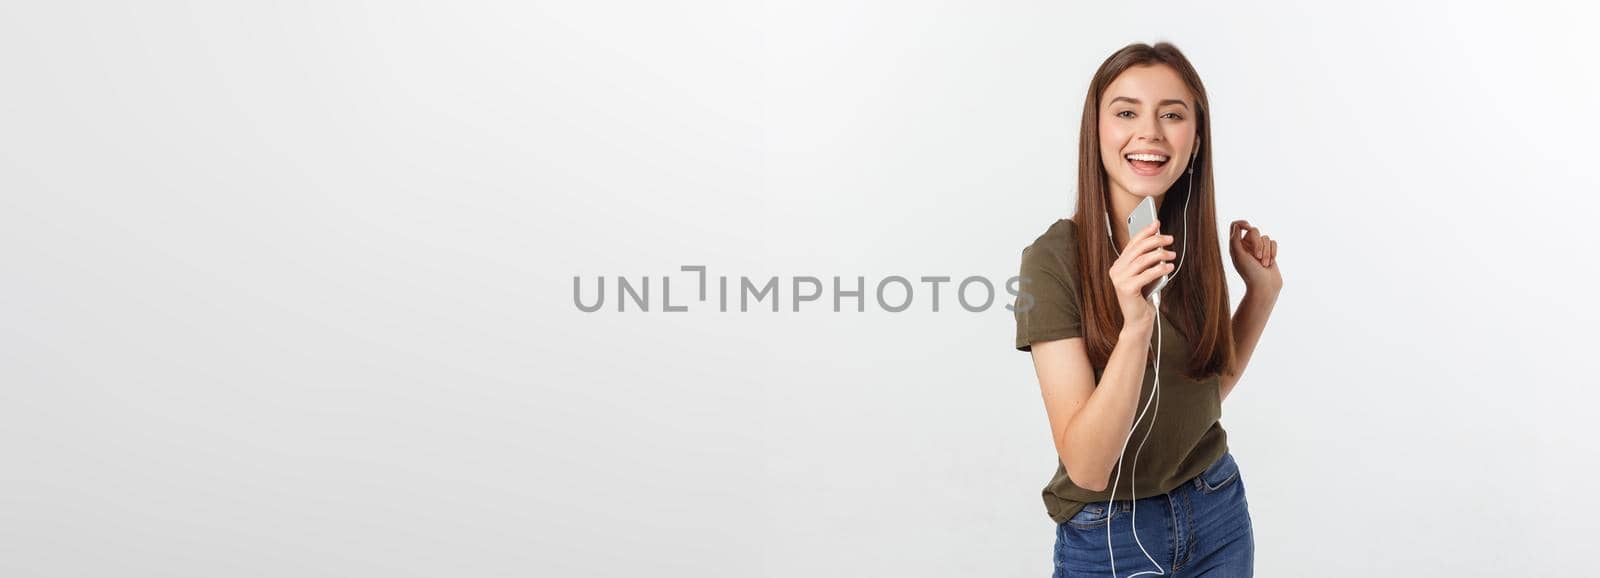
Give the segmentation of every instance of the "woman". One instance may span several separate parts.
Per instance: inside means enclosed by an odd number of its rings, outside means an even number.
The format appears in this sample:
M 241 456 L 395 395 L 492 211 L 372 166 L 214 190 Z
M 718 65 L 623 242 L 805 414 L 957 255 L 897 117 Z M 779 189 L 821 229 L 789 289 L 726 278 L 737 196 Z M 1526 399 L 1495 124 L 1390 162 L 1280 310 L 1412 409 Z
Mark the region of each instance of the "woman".
M 1220 423 L 1221 403 L 1233 389 L 1248 362 L 1284 283 L 1276 265 L 1277 243 L 1243 220 L 1232 222 L 1228 243 L 1230 258 L 1248 288 L 1237 312 L 1232 314 L 1217 238 L 1208 99 L 1200 78 L 1183 54 L 1169 43 L 1127 45 L 1105 61 L 1091 80 L 1082 117 L 1075 217 L 1058 221 L 1023 251 L 1015 347 L 1031 352 L 1058 455 L 1058 470 L 1043 492 L 1047 512 L 1056 524 L 1055 576 L 1205 575 L 1234 577 L 1252 575 L 1254 543 L 1243 483 Z M 1128 237 L 1127 216 L 1145 197 L 1154 197 L 1160 221 Z M 1171 276 L 1158 297 L 1149 293 L 1161 276 Z

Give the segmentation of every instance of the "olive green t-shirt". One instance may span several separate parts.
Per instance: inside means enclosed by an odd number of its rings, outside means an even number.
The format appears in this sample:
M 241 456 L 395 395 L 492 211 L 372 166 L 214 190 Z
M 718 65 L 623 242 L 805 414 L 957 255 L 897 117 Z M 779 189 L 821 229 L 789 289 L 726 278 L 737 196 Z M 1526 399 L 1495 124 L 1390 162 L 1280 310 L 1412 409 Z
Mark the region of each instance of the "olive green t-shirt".
M 1160 316 L 1161 394 L 1128 441 L 1115 500 L 1163 495 L 1200 474 L 1227 450 L 1226 434 L 1220 423 L 1220 375 L 1196 381 L 1180 373 L 1190 354 L 1189 344 L 1168 321 L 1165 309 Z M 1077 261 L 1078 226 L 1072 219 L 1060 219 L 1023 251 L 1020 274 L 1022 278 L 1016 305 L 1016 349 L 1029 352 L 1033 343 L 1083 336 Z M 1057 457 L 1055 473 L 1042 493 L 1048 514 L 1058 525 L 1077 513 L 1086 502 L 1106 502 L 1110 490 L 1096 492 L 1074 485 Z M 1153 356 L 1147 362 L 1138 409 L 1142 409 L 1152 394 L 1156 376 L 1153 361 L 1157 336 L 1152 332 L 1150 350 Z M 1094 376 L 1097 385 L 1105 367 L 1095 367 Z M 1033 305 L 1024 312 L 1025 295 L 1032 296 Z M 1088 234 L 1105 234 L 1103 226 L 1089 229 Z M 1149 435 L 1141 451 L 1138 446 L 1148 430 Z M 1137 468 L 1133 460 L 1137 449 Z

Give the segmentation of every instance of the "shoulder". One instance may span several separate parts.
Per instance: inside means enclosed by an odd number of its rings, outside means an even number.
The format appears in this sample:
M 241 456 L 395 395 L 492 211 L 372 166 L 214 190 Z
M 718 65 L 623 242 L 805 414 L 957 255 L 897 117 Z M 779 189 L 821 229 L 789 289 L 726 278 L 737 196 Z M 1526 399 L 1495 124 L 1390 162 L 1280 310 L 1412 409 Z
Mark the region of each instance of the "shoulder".
M 1052 224 L 1030 244 L 1023 249 L 1022 254 L 1024 266 L 1032 266 L 1053 269 L 1071 269 L 1064 266 L 1075 264 L 1077 259 L 1079 227 L 1072 218 L 1062 218 Z

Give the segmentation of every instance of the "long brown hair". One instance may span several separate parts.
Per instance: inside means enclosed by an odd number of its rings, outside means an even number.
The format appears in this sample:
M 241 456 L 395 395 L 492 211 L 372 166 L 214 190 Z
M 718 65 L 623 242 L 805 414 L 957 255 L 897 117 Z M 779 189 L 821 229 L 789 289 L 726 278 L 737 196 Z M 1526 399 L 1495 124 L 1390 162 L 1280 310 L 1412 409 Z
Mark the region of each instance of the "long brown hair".
M 1095 368 L 1105 367 L 1124 322 L 1108 272 L 1116 257 L 1110 236 L 1104 234 L 1110 213 L 1108 178 L 1101 156 L 1098 126 L 1102 95 L 1109 85 L 1128 68 L 1143 65 L 1167 65 L 1178 73 L 1194 97 L 1199 150 L 1194 173 L 1185 172 L 1164 195 L 1159 216 L 1162 232 L 1176 237 L 1169 249 L 1183 256 L 1182 266 L 1163 291 L 1161 315 L 1191 344 L 1191 356 L 1182 373 L 1196 380 L 1220 373 L 1233 374 L 1235 367 L 1229 296 L 1219 246 L 1215 212 L 1210 126 L 1208 99 L 1201 79 L 1186 57 L 1173 44 L 1162 42 L 1153 45 L 1133 43 L 1112 54 L 1097 70 L 1088 89 L 1081 122 L 1077 204 L 1074 217 L 1079 235 L 1079 279 L 1084 280 L 1082 306 L 1086 349 Z M 1183 214 L 1186 204 L 1189 212 L 1186 228 Z

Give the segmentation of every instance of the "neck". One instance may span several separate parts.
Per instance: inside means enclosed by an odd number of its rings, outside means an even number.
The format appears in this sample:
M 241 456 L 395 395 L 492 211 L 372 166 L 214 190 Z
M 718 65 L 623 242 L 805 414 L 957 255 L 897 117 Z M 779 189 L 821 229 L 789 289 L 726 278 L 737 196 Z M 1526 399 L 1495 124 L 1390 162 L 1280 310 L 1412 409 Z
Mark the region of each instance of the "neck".
M 1125 247 L 1128 241 L 1128 235 L 1127 226 L 1128 218 L 1137 206 L 1143 201 L 1143 197 L 1127 192 L 1112 182 L 1110 190 L 1112 234 L 1117 248 Z M 1164 195 L 1156 195 L 1153 200 L 1158 214 L 1164 200 Z

